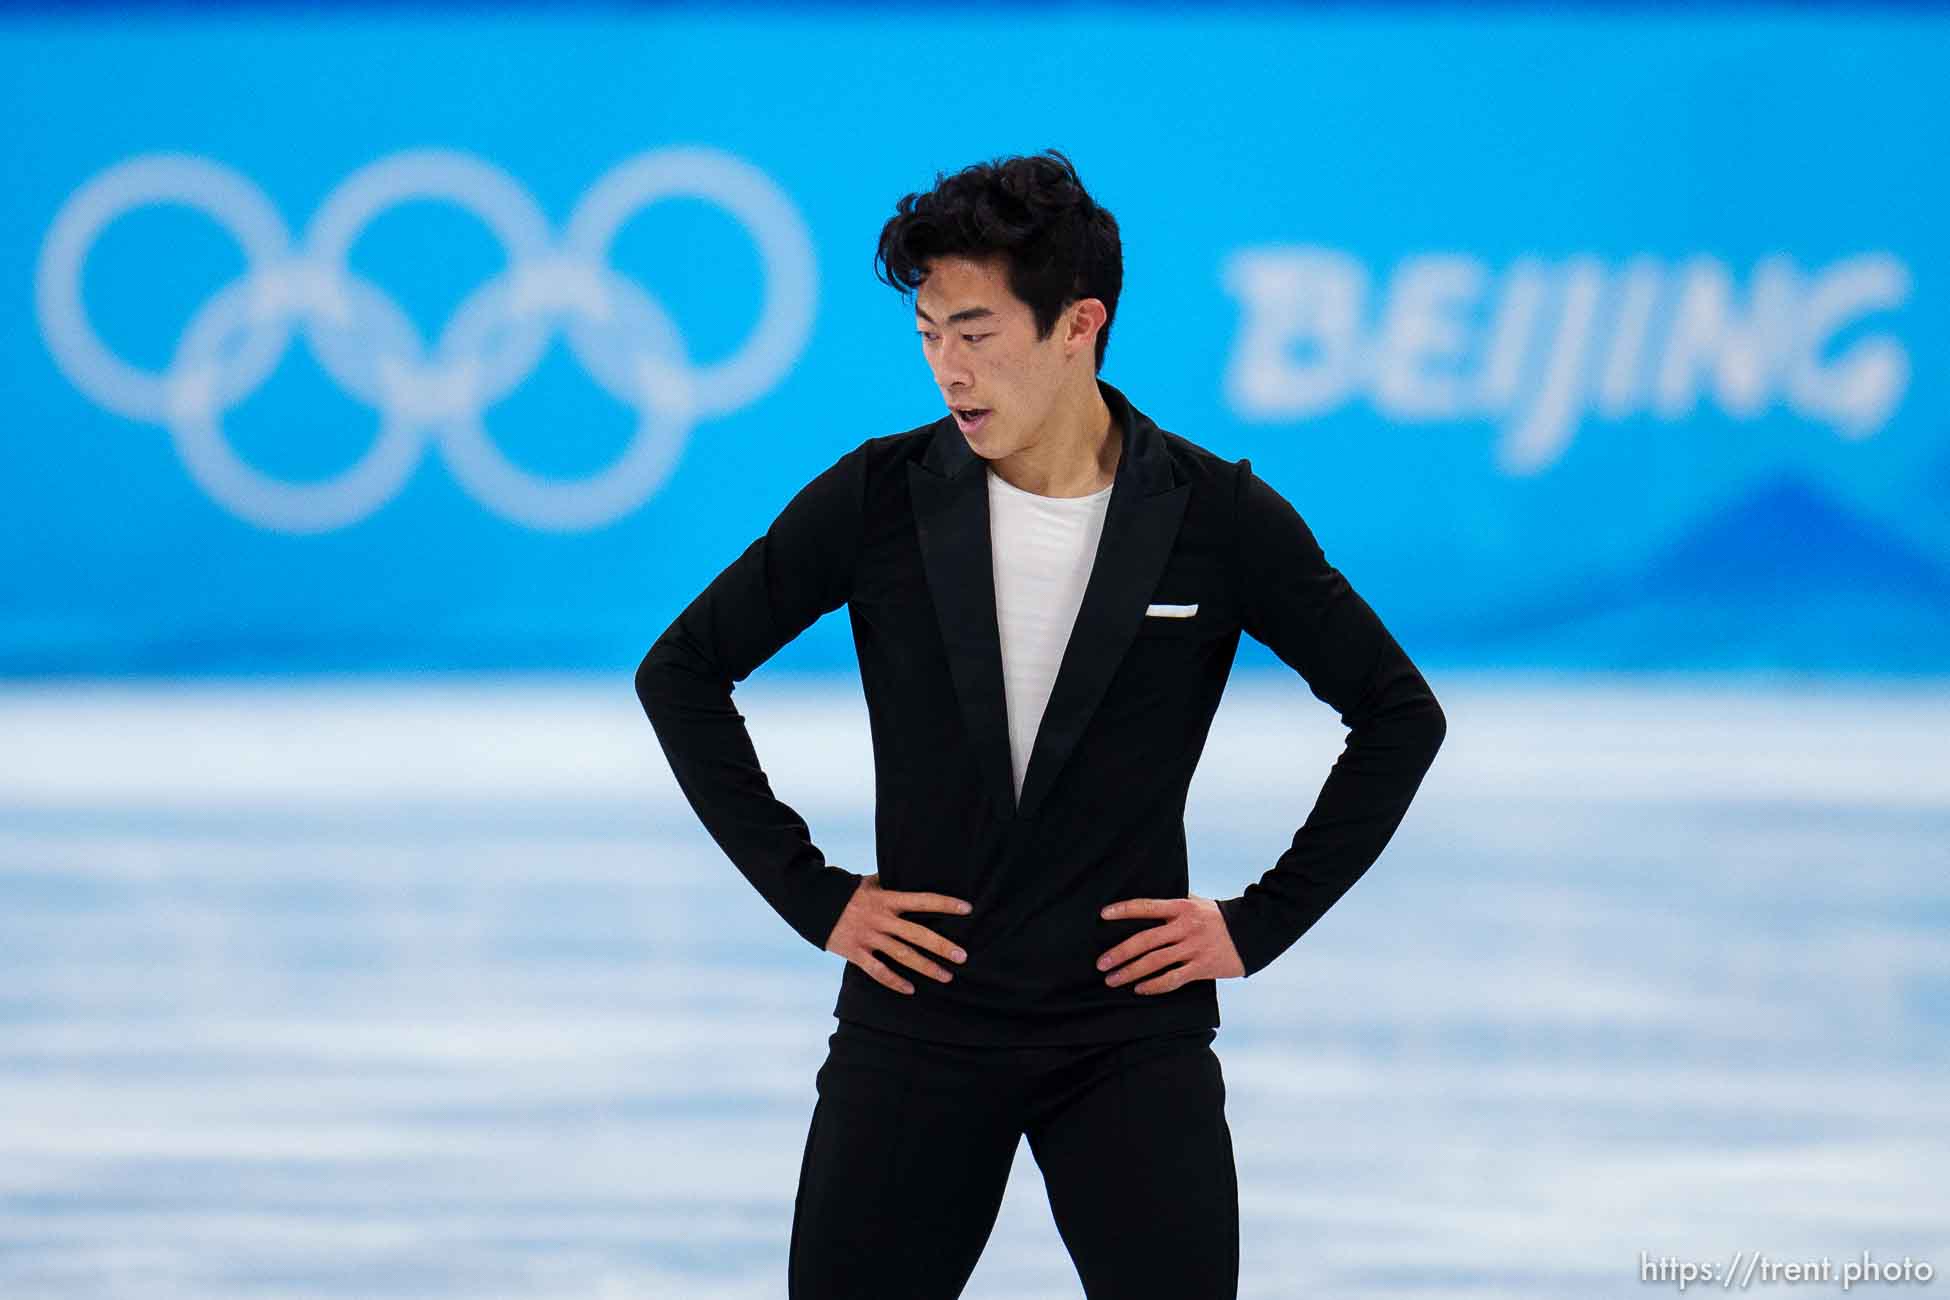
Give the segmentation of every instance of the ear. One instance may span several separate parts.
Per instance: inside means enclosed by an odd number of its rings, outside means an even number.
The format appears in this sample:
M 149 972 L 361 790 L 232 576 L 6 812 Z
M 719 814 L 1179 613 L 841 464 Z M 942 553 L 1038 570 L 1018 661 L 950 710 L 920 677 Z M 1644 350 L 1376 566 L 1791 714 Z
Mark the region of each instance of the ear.
M 1064 342 L 1065 357 L 1070 356 L 1085 348 L 1094 349 L 1096 336 L 1107 317 L 1107 311 L 1101 300 L 1090 296 L 1071 305 L 1068 311 Z

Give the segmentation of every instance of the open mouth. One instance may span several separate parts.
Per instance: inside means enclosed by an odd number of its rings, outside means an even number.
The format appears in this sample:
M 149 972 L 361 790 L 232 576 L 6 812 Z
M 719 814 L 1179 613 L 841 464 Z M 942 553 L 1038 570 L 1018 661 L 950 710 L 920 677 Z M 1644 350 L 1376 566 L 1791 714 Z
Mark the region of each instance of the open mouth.
M 987 408 L 952 408 L 957 422 L 964 433 L 972 432 L 980 428 L 991 414 Z

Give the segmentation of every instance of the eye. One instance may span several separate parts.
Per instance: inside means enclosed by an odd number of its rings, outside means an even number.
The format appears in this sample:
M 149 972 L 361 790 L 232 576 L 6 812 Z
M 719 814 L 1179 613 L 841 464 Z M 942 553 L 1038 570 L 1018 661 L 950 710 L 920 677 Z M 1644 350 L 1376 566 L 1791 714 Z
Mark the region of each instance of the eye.
M 925 341 L 933 341 L 937 336 L 931 332 L 925 331 L 916 331 Z
M 986 333 L 977 335 L 963 335 L 964 339 L 971 343 L 978 342 L 992 335 Z

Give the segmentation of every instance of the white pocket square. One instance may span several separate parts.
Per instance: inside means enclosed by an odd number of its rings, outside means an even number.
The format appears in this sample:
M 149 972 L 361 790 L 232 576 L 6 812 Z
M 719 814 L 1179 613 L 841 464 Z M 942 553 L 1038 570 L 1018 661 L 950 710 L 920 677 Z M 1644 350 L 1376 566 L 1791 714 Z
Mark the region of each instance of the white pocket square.
M 1198 604 L 1161 604 L 1156 603 L 1147 605 L 1145 617 L 1186 618 L 1194 616 L 1198 608 Z

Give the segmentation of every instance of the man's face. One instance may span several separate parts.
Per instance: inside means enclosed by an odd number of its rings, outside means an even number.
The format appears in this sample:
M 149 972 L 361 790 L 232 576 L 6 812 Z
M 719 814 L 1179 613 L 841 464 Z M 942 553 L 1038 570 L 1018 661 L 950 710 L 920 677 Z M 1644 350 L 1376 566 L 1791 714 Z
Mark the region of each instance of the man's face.
M 1003 458 L 1035 441 L 1056 401 L 1068 363 L 1078 349 L 1065 343 L 1077 305 L 1067 308 L 1046 340 L 1037 340 L 1032 310 L 1007 288 L 1006 263 L 1000 256 L 982 261 L 946 255 L 929 262 L 927 277 L 915 294 L 916 328 L 938 389 L 973 451 L 989 461 Z M 957 412 L 971 408 L 980 412 L 972 422 Z M 1082 339 L 1082 346 L 1095 349 L 1093 335 Z

